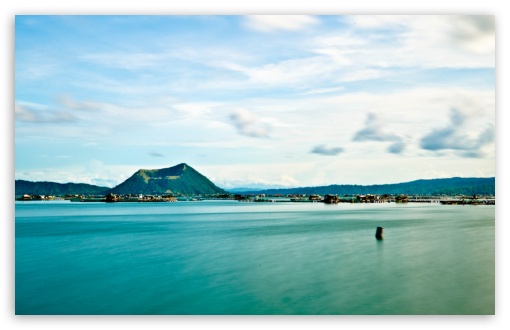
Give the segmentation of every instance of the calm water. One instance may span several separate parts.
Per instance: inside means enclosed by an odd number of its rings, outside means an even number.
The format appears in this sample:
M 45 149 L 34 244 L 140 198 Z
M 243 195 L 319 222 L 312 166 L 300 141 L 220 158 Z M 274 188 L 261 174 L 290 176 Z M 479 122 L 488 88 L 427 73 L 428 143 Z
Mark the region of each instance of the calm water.
M 166 203 L 121 203 L 17 202 L 15 233 L 15 314 L 495 314 L 495 206 L 450 206 L 434 204 L 350 204 L 328 205 L 320 203 L 241 203 L 228 201 Z M 377 241 L 374 236 L 377 225 L 384 227 L 384 241 Z

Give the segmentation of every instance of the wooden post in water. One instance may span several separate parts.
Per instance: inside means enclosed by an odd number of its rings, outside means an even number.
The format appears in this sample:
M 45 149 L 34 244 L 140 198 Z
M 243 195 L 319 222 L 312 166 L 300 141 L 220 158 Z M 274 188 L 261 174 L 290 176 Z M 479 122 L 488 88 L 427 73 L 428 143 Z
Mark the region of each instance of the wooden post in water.
M 383 239 L 383 232 L 384 228 L 382 227 L 377 227 L 376 233 L 375 235 L 376 239 L 381 240 Z

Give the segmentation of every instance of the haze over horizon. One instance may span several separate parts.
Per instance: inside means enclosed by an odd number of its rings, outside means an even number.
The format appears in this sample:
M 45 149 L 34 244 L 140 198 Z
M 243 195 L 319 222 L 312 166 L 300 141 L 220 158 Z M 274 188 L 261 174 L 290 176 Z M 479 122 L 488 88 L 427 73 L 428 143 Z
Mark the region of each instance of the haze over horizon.
M 187 163 L 222 188 L 295 187 L 347 184 L 371 185 L 450 177 L 495 177 L 495 32 L 493 16 L 388 16 L 78 16 L 15 16 L 15 178 L 33 181 L 75 182 L 114 187 L 140 169 L 157 169 Z

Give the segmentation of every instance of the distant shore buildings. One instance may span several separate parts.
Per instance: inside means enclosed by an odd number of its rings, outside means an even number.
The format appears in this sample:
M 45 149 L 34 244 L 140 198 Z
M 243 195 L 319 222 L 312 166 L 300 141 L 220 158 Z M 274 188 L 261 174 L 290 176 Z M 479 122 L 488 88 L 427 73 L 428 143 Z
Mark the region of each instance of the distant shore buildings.
M 107 203 L 130 202 L 166 202 L 189 201 L 214 200 L 233 200 L 241 202 L 290 202 L 301 203 L 305 202 L 314 203 L 336 204 L 341 203 L 366 203 L 370 204 L 381 203 L 439 203 L 445 205 L 495 205 L 495 200 L 494 196 L 451 196 L 443 195 L 439 196 L 425 195 L 413 195 L 411 196 L 403 194 L 394 195 L 386 194 L 381 195 L 371 194 L 364 194 L 339 196 L 336 194 L 327 194 L 323 197 L 317 194 L 294 194 L 284 195 L 278 194 L 274 195 L 260 194 L 200 194 L 196 195 L 184 194 L 165 194 L 161 195 L 151 194 L 117 194 L 109 193 L 105 195 L 62 195 L 58 196 L 48 195 L 34 195 L 24 194 L 16 197 L 15 201 L 41 201 L 68 200 L 72 202 L 103 202 Z

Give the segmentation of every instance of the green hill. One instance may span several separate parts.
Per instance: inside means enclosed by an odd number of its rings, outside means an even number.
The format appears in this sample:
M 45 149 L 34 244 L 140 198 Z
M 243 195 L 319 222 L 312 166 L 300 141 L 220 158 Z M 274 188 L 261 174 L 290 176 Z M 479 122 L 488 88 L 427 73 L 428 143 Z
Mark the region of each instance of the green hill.
M 74 195 L 78 194 L 91 195 L 104 195 L 111 188 L 81 183 L 65 183 L 65 184 L 53 182 L 48 182 L 44 181 L 40 182 L 35 182 L 23 180 L 15 180 L 15 195 L 19 196 L 24 194 L 33 195 Z
M 269 195 L 280 194 L 317 194 L 321 195 L 330 194 L 346 195 L 367 194 L 397 194 L 420 195 L 439 195 L 443 194 L 448 195 L 495 195 L 495 178 L 463 178 L 455 177 L 456 178 L 420 180 L 402 183 L 377 185 L 335 185 L 311 187 L 305 187 L 281 189 L 269 189 L 256 191 L 256 193 L 271 194 Z
M 218 187 L 208 179 L 190 166 L 183 163 L 172 167 L 152 170 L 140 169 L 129 178 L 117 186 L 111 189 L 110 193 L 121 194 L 226 194 L 224 190 Z

